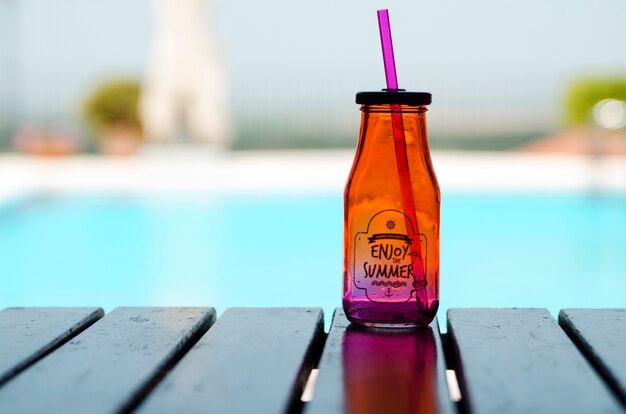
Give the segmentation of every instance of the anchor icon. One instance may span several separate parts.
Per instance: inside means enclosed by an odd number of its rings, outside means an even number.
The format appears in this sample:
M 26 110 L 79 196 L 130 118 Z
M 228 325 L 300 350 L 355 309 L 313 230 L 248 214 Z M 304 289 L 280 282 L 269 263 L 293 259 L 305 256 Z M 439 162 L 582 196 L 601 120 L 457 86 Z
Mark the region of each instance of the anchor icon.
M 391 288 L 388 288 L 387 291 L 385 291 L 384 295 L 387 297 L 389 297 L 393 295 L 392 291 L 391 293 Z

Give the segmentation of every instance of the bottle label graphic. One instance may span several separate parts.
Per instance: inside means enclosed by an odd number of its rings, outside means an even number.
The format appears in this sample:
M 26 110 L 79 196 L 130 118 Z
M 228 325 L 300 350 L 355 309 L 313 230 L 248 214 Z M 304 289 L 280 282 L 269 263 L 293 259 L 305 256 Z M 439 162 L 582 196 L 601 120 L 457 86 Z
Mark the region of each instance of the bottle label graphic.
M 369 222 L 366 231 L 355 234 L 354 247 L 353 268 L 354 282 L 356 287 L 365 291 L 367 297 L 370 301 L 384 303 L 399 303 L 409 301 L 415 289 L 414 284 L 416 275 L 420 274 L 412 262 L 412 257 L 419 249 L 411 247 L 416 243 L 421 243 L 421 250 L 426 271 L 427 239 L 423 234 L 418 235 L 414 233 L 413 225 L 405 214 L 400 211 L 391 209 L 381 211 L 375 214 Z

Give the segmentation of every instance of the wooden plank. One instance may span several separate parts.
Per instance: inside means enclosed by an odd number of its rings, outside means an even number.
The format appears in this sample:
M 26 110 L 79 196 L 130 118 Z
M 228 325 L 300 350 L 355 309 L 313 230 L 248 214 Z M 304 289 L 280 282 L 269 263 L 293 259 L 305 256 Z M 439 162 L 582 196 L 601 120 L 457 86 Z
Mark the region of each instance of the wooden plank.
M 117 308 L 95 324 L 0 388 L 0 412 L 17 413 L 61 412 L 66 413 L 101 413 L 124 412 L 132 408 L 182 355 L 209 327 L 215 317 L 214 309 L 205 308 Z
M 457 357 L 458 376 L 465 405 L 473 413 L 624 413 L 618 401 L 560 328 L 546 309 L 450 309 L 448 313 L 448 332 L 451 336 Z
M 376 413 L 455 413 L 456 408 L 450 399 L 445 376 L 445 362 L 437 321 L 432 322 L 429 327 L 415 330 L 369 329 L 351 326 L 342 309 L 337 309 L 334 314 L 333 321 L 319 367 L 319 373 L 312 401 L 306 407 L 305 414 Z
M 289 308 L 232 308 L 225 311 L 216 323 L 144 402 L 139 408 L 139 413 L 283 413 L 297 407 L 304 383 L 312 367 L 323 338 L 323 313 L 321 309 Z
M 102 308 L 10 308 L 0 311 L 0 386 L 14 376 L 42 357 L 53 351 L 102 317 L 104 313 Z
M 559 312 L 559 323 L 581 351 L 590 361 L 607 382 L 625 406 L 626 404 L 626 309 L 564 309 Z

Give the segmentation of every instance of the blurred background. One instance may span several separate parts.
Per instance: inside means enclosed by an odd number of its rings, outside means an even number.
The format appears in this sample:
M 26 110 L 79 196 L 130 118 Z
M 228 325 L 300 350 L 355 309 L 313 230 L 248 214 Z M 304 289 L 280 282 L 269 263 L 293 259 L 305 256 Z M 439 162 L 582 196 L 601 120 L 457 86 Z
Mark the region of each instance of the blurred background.
M 616 0 L 592 2 L 538 1 L 516 3 L 487 0 L 420 3 L 412 1 L 368 2 L 353 0 L 300 3 L 280 0 L 266 4 L 248 0 L 114 0 L 87 3 L 77 0 L 0 0 L 0 306 L 198 304 L 218 306 L 322 305 L 329 311 L 340 304 L 342 207 L 341 194 L 351 163 L 360 121 L 355 92 L 385 87 L 375 9 L 389 7 L 400 87 L 434 94 L 428 115 L 430 144 L 444 197 L 442 216 L 442 306 L 451 306 L 578 306 L 626 306 L 626 104 L 626 55 L 624 51 L 626 3 Z
M 434 105 L 429 117 L 432 148 L 505 150 L 524 146 L 587 120 L 571 113 L 580 96 L 571 96 L 581 81 L 616 81 L 615 91 L 595 90 L 593 84 L 587 84 L 587 95 L 616 94 L 624 99 L 626 54 L 620 52 L 626 29 L 621 22 L 626 10 L 622 1 L 603 0 L 600 4 L 534 1 L 516 4 L 488 1 L 473 3 L 454 1 L 426 5 L 407 1 L 394 3 L 391 11 L 399 77 L 402 88 L 433 92 Z M 236 149 L 353 147 L 359 119 L 354 102 L 355 91 L 383 88 L 384 79 L 375 15 L 376 7 L 384 7 L 384 2 L 366 6 L 357 1 L 298 4 L 280 0 L 269 5 L 247 0 L 209 1 L 198 16 L 207 42 L 197 41 L 199 54 L 206 54 L 209 78 L 218 66 L 223 90 L 237 134 L 231 146 Z M 144 84 L 155 71 L 154 64 L 167 65 L 167 60 L 156 56 L 168 24 L 159 14 L 172 16 L 176 26 L 176 14 L 158 9 L 171 7 L 165 1 L 141 0 L 131 3 L 115 0 L 87 5 L 77 0 L 63 0 L 52 4 L 36 0 L 4 0 L 0 3 L 2 128 L 0 138 L 4 151 L 16 148 L 11 141 L 17 128 L 34 127 L 46 134 L 61 128 L 78 136 L 78 151 L 89 151 L 94 144 L 85 113 L 87 101 L 98 89 L 119 81 Z M 187 44 L 184 32 L 180 44 Z M 124 95 L 109 98 L 124 100 Z

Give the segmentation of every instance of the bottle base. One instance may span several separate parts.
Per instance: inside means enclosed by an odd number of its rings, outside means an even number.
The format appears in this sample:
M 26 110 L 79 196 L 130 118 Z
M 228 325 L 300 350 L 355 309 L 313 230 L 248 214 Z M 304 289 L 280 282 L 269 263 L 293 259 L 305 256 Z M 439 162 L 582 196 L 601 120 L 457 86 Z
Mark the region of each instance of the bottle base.
M 423 326 L 413 323 L 387 323 L 367 322 L 356 320 L 352 320 L 351 323 L 361 326 L 369 328 L 391 329 L 402 330 L 410 330 L 417 329 Z
M 438 301 L 434 300 L 429 308 L 421 309 L 413 302 L 407 306 L 407 303 L 399 304 L 373 304 L 369 301 L 365 303 L 344 302 L 343 306 L 347 319 L 353 324 L 367 327 L 387 329 L 413 329 L 423 327 L 429 325 L 433 320 L 436 314 L 438 307 Z

